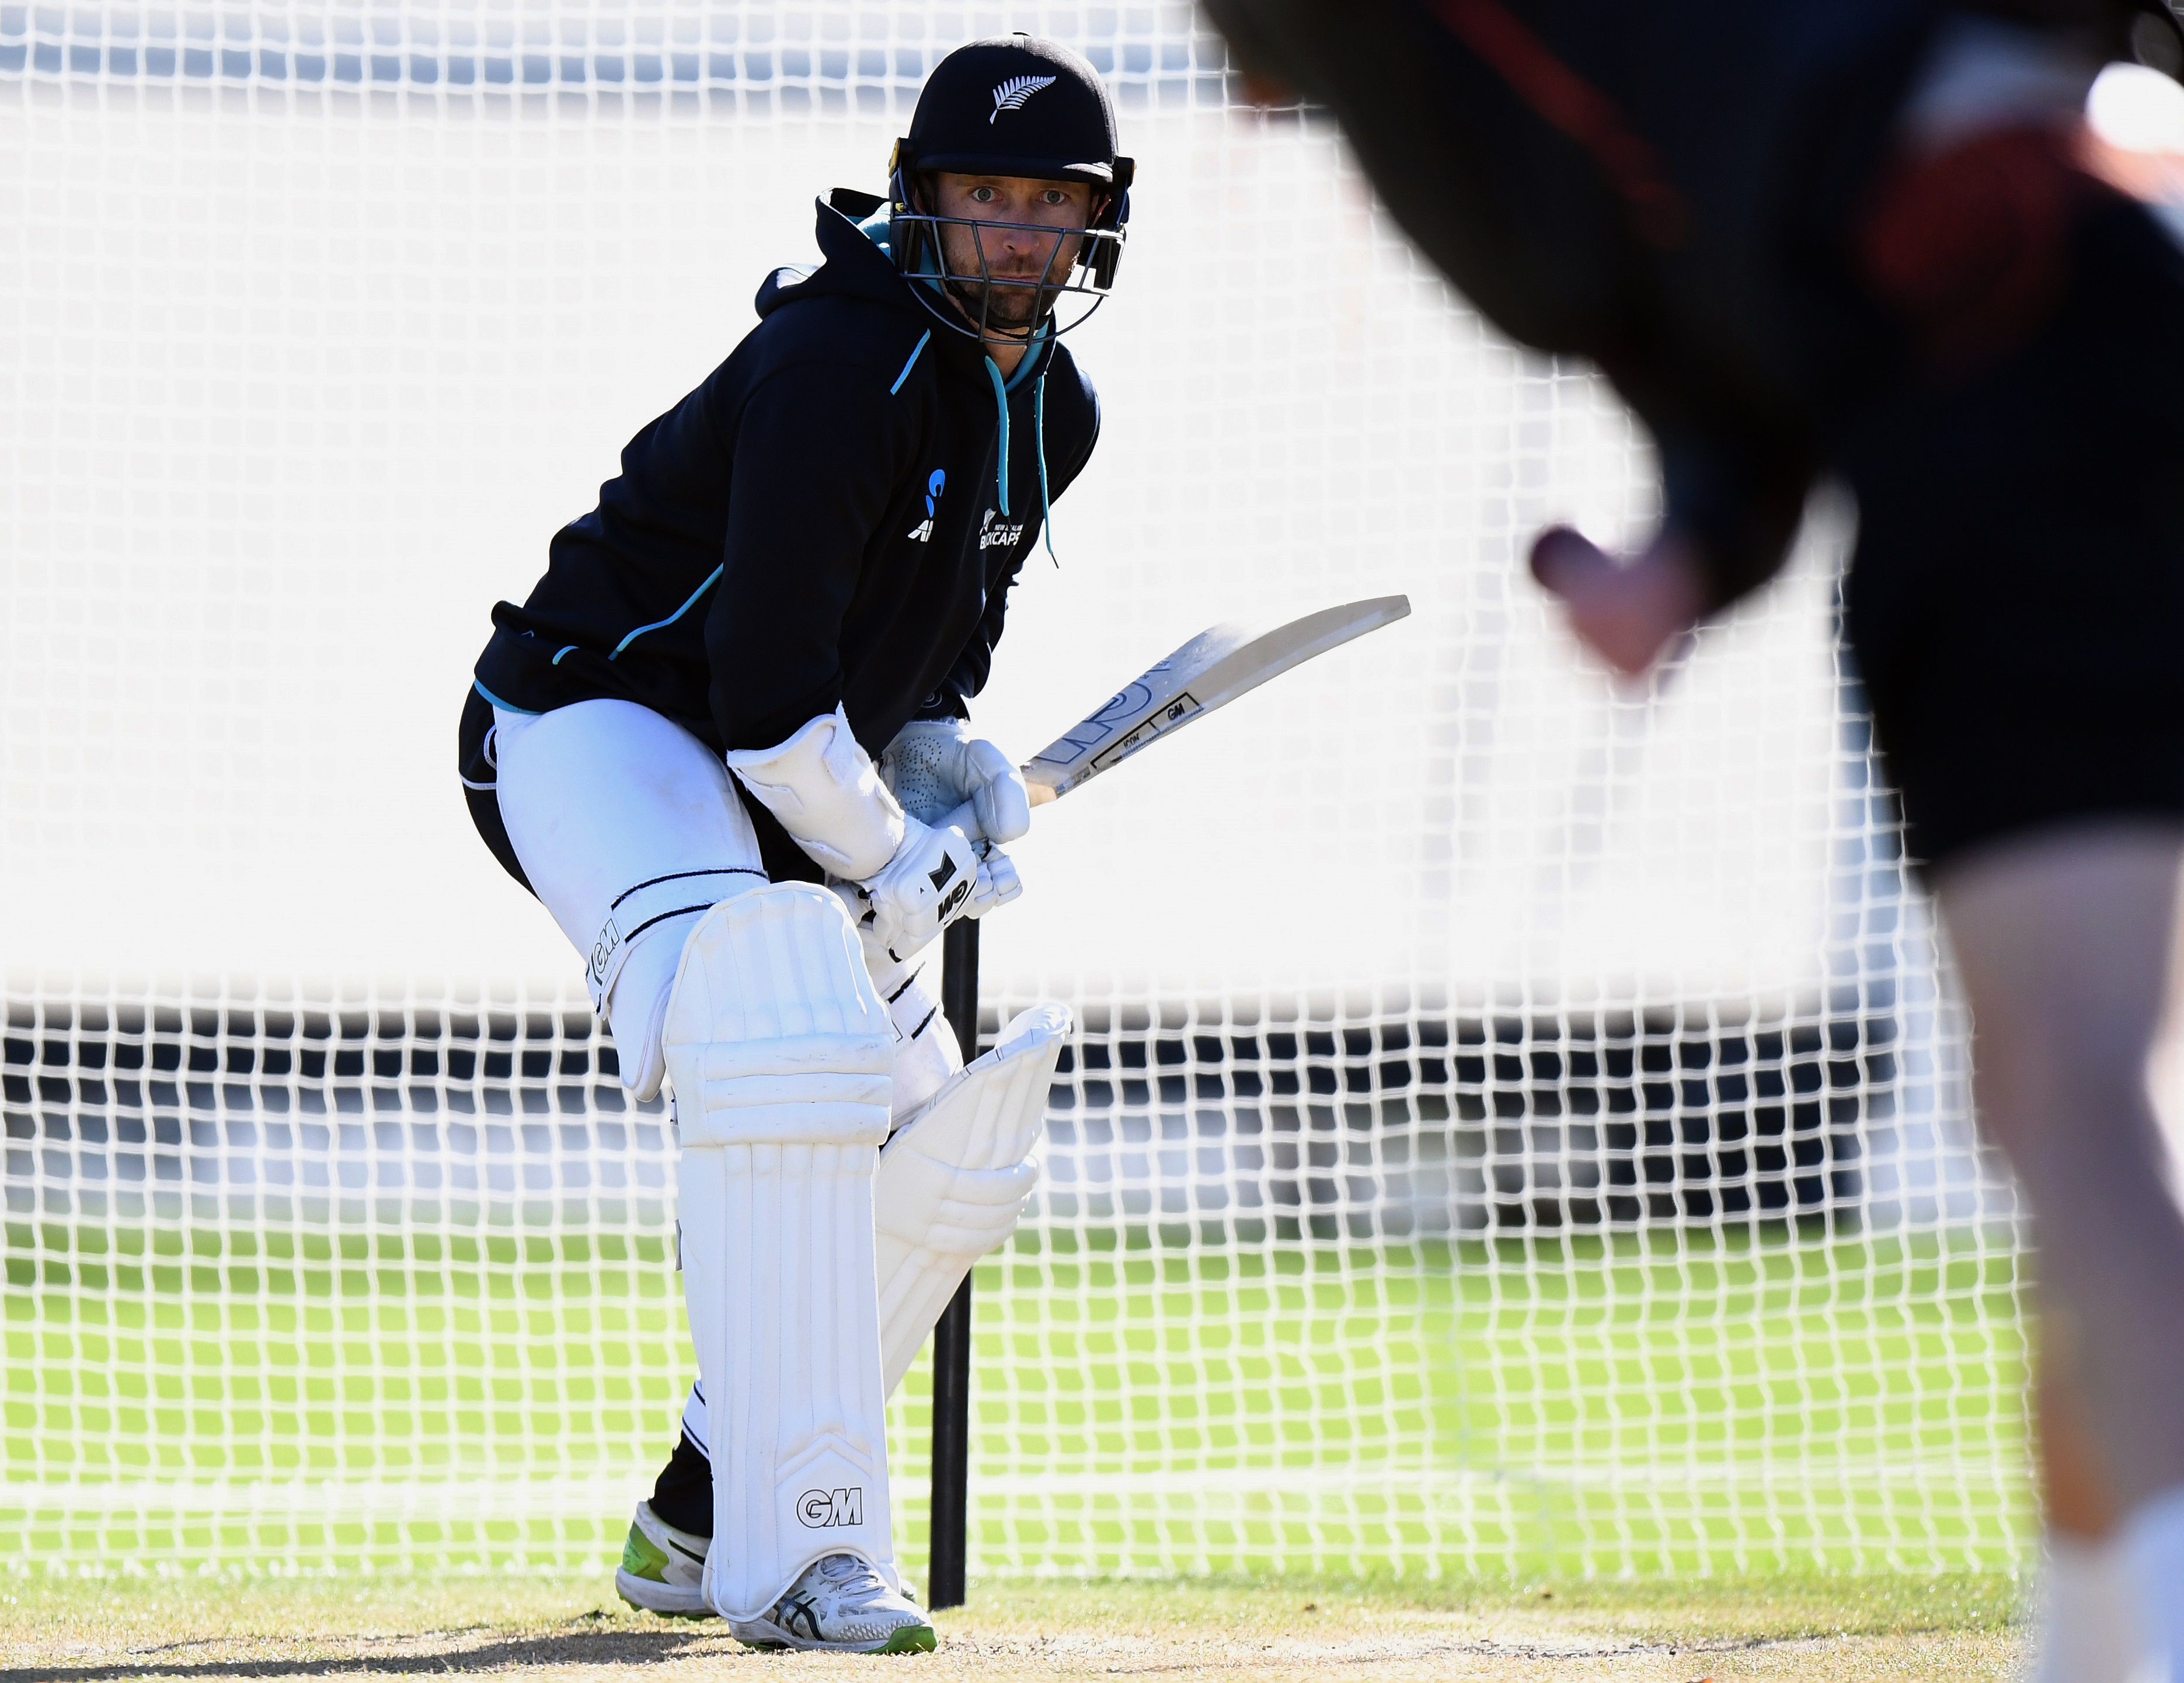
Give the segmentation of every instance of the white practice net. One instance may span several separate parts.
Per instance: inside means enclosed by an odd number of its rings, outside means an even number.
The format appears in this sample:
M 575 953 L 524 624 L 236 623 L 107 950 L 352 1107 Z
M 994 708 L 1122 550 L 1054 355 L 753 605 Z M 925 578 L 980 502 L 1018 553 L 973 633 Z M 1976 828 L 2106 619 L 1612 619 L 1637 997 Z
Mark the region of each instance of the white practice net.
M 875 186 L 925 70 L 958 41 L 1018 26 L 1072 42 L 1111 78 L 1141 180 L 1118 294 L 1077 341 L 1106 410 L 1099 454 L 1056 513 L 1060 569 L 1029 564 L 978 725 L 1026 754 L 1202 625 L 1405 591 L 1413 617 L 1295 673 L 1042 814 L 1018 854 L 1030 891 L 984 930 L 985 1032 L 1039 996 L 1069 1001 L 1081 1024 L 1052 1095 L 1046 1190 L 1013 1247 L 978 1272 L 970 1562 L 973 1573 L 1346 1569 L 1493 1573 L 2013 1565 L 2025 1545 L 2022 1279 L 2010 1193 L 1970 1144 L 1962 1035 L 1835 639 L 1841 510 L 1821 507 L 1791 571 L 1639 691 L 1583 663 L 1521 571 L 1524 537 L 1551 517 L 1633 532 L 1651 506 L 1645 443 L 1597 381 L 1501 343 L 1407 248 L 1326 127 L 1237 106 L 1219 46 L 1186 7 L 887 3 L 0 4 L 0 965 L 5 965 L 5 1393 L 0 1552 L 64 1565 L 604 1563 L 666 1448 L 691 1365 L 671 1254 L 675 1149 L 659 1108 L 627 1106 L 560 937 L 471 833 L 454 774 L 454 720 L 494 599 L 521 596 L 631 432 L 700 380 L 749 326 L 749 297 L 774 265 L 809 258 L 815 192 Z M 905 1549 L 923 1548 L 923 1370 L 893 1414 Z

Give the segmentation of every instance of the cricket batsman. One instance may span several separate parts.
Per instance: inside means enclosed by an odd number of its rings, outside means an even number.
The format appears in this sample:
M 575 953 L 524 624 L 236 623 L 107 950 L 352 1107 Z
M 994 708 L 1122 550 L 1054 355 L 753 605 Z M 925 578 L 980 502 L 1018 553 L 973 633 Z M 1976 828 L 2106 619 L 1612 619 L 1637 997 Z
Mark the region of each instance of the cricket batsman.
M 773 270 L 756 294 L 758 324 L 687 398 L 637 432 L 594 509 L 554 536 L 547 570 L 522 604 L 499 603 L 460 722 L 460 768 L 475 824 L 501 865 L 536 894 L 584 960 L 595 1008 L 612 1029 L 622 1083 L 641 1099 L 670 1089 L 680 1140 L 679 1254 L 699 1374 L 675 1457 L 636 1518 L 619 1583 L 627 1599 L 662 1612 L 720 1615 L 750 1645 L 898 1653 L 933 1648 L 932 1624 L 903 1591 L 892 1552 L 883 1404 L 972 1263 L 1011 1232 L 1038 1179 L 1037 1140 L 1067 1013 L 1045 1006 L 1017 1017 L 997 1048 L 964 1070 L 920 956 L 950 920 L 987 913 L 1022 891 L 1002 844 L 1028 828 L 1028 794 L 1009 755 L 968 731 L 1021 566 L 1097 442 L 1099 405 L 1061 337 L 1107 294 L 1123 249 L 1133 170 L 1096 73 L 1067 49 L 1020 35 L 965 45 L 934 67 L 894 157 L 885 198 L 838 189 L 817 205 L 820 267 Z M 978 834 L 936 822 L 968 800 Z
M 2118 1523 L 2107 1535 L 2086 1491 L 2050 1505 L 2050 1596 L 2041 1676 L 2055 1683 L 2184 1683 L 2184 1227 L 2150 1096 L 2149 1065 L 2177 1051 L 2184 917 L 2184 248 L 2087 138 L 2086 94 L 2106 62 L 2184 66 L 2184 32 L 2159 0 L 1206 0 L 1249 75 L 1330 108 L 1390 208 L 1424 251 L 1503 332 L 1538 349 L 1592 359 L 1649 427 L 1660 452 L 1664 516 L 1637 553 L 1615 558 L 1568 528 L 1541 534 L 1531 565 L 1587 646 L 1630 674 L 1776 571 L 1817 481 L 1847 483 L 1859 508 L 1847 625 L 1914 858 L 1937 900 L 1974 1018 L 1980 1115 L 2025 1190 L 2039 1240 L 2049 1482 L 2097 1485 Z

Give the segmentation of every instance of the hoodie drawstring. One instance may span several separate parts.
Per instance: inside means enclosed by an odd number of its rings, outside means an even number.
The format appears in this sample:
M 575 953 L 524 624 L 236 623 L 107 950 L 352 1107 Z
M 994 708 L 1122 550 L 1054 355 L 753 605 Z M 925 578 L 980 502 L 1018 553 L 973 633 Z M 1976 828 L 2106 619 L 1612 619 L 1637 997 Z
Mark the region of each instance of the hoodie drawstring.
M 985 360 L 996 395 L 1000 432 L 997 478 L 1000 513 L 1005 518 L 1011 515 L 1009 492 L 1010 423 L 1006 387 L 996 363 L 989 355 Z
M 1058 570 L 1059 564 L 1052 542 L 1052 524 L 1047 464 L 1044 445 L 1044 400 L 1045 376 L 1043 372 L 1035 382 L 1034 397 L 1035 437 L 1042 505 L 1042 532 L 1050 560 Z
M 984 359 L 996 395 L 1000 433 L 997 482 L 1001 515 L 1011 516 L 1009 489 L 1010 443 L 1010 419 L 1007 399 L 1007 387 L 993 358 Z M 1058 557 L 1055 554 L 1051 532 L 1051 515 L 1048 468 L 1044 443 L 1044 403 L 1045 376 L 1043 371 L 1034 383 L 1035 450 L 1039 471 L 1043 535 L 1050 557 L 1058 569 Z

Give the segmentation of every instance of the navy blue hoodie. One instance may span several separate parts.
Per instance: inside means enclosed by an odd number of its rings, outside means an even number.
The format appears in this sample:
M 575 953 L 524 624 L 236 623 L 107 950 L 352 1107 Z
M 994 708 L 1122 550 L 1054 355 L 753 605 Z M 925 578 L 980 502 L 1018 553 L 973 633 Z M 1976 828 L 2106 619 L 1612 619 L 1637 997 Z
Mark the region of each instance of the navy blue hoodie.
M 1661 449 L 1666 524 L 1698 538 L 1717 605 L 1757 587 L 1781 564 L 1810 486 L 1858 415 L 1914 370 L 1914 341 L 1858 274 L 1852 235 L 1893 143 L 1897 114 L 1946 8 L 2109 36 L 2126 14 L 2115 0 L 1205 0 L 1243 64 L 1332 109 L 1379 191 L 1424 251 L 1502 331 L 1536 348 L 1595 360 L 1649 427 Z
M 957 715 L 985 683 L 1013 581 L 1038 540 L 1048 509 L 1089 460 L 1100 426 L 1096 394 L 1061 344 L 1045 339 L 1006 382 L 974 341 L 939 322 L 859 222 L 879 201 L 840 190 L 818 206 L 819 269 L 776 270 L 756 296 L 760 322 L 696 390 L 632 439 L 595 509 L 555 534 L 547 571 L 522 605 L 498 604 L 494 633 L 474 669 L 479 693 L 499 706 L 538 713 L 591 698 L 627 699 L 677 720 L 716 750 L 770 747 L 841 704 L 859 739 L 876 755 L 911 717 Z

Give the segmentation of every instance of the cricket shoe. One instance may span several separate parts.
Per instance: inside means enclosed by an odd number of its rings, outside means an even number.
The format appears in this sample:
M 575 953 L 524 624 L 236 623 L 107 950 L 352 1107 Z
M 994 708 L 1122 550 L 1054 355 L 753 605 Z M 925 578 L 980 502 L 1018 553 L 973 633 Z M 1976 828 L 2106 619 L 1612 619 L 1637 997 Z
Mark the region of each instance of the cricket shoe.
M 702 1585 L 704 1566 L 710 1540 L 677 1530 L 661 1520 L 647 1501 L 639 1501 L 629 1530 L 616 1583 L 620 1597 L 630 1606 L 667 1617 L 704 1619 L 718 1616 L 705 1597 Z
M 826 1556 L 808 1569 L 760 1619 L 730 1621 L 730 1634 L 749 1647 L 763 1649 L 787 1648 L 873 1653 L 931 1652 L 937 1646 L 937 1635 L 927 1614 L 905 1596 L 891 1589 L 864 1558 L 846 1552 Z

